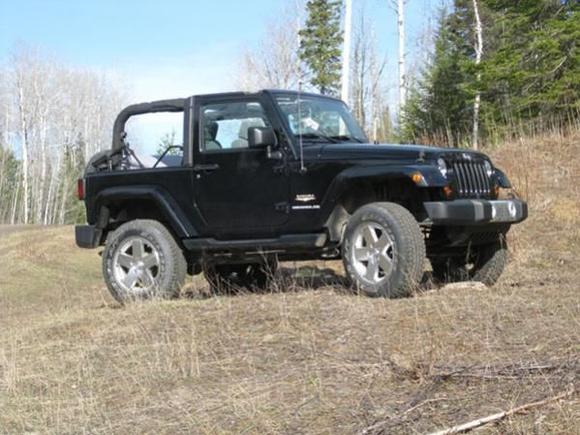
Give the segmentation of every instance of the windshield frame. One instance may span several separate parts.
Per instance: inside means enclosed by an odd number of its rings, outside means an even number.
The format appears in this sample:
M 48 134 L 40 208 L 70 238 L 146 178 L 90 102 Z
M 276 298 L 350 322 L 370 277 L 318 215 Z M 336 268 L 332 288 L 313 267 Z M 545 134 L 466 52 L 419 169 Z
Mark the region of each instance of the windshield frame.
M 324 135 L 321 134 L 319 138 L 305 137 L 313 134 L 303 133 L 302 142 L 304 146 L 311 146 L 319 144 L 323 144 L 336 143 L 340 144 L 369 143 L 369 140 L 361 126 L 352 114 L 350 109 L 346 103 L 339 99 L 333 97 L 310 93 L 300 93 L 294 91 L 290 92 L 273 92 L 272 97 L 273 103 L 277 110 L 289 138 L 298 149 L 300 142 L 300 133 L 294 133 L 289 123 L 288 117 L 286 113 L 279 104 L 279 98 L 289 97 L 297 99 L 299 97 L 303 100 L 322 100 L 326 102 L 331 102 L 342 106 L 346 117 L 342 119 L 350 131 L 353 127 L 360 132 L 360 136 L 355 135 L 358 132 L 351 132 L 352 136 L 352 140 L 325 140 Z

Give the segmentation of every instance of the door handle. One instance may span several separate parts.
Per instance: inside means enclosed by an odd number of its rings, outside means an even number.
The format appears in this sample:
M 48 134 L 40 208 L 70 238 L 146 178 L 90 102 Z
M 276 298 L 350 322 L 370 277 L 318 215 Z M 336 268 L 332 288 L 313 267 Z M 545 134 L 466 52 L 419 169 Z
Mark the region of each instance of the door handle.
M 219 164 L 197 164 L 193 166 L 193 170 L 196 172 L 211 172 L 216 170 L 220 168 Z

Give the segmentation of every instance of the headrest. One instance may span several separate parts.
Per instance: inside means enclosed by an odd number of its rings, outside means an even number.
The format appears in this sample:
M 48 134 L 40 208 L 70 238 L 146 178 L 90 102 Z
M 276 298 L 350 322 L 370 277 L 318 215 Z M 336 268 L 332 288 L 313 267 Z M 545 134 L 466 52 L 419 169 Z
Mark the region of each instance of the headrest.
M 206 139 L 214 140 L 216 139 L 219 127 L 218 123 L 214 121 L 210 121 L 205 124 L 205 135 Z

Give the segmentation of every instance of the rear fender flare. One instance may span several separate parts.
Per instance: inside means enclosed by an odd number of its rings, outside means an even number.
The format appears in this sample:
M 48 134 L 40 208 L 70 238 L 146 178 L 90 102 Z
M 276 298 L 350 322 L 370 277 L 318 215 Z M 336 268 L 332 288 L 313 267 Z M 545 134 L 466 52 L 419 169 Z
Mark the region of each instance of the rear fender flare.
M 186 215 L 172 196 L 164 189 L 158 186 L 145 186 L 120 186 L 105 189 L 97 194 L 95 202 L 95 209 L 99 215 L 103 209 L 109 210 L 112 204 L 125 200 L 149 200 L 155 203 L 161 213 L 169 224 L 176 235 L 180 238 L 189 238 L 196 237 L 198 234 Z

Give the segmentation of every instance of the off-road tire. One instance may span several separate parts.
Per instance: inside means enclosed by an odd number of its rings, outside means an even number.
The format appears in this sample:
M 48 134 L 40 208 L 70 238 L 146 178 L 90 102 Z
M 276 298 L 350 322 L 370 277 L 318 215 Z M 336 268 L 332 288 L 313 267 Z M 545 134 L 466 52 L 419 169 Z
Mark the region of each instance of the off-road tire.
M 264 290 L 269 287 L 276 273 L 278 265 L 277 260 L 270 260 L 266 262 L 235 264 L 205 264 L 203 270 L 204 275 L 210 286 L 212 292 L 218 294 L 226 293 L 227 294 L 238 293 L 245 290 Z
M 342 245 L 342 255 L 345 271 L 352 286 L 357 290 L 371 297 L 379 297 L 398 298 L 411 295 L 417 288 L 422 278 L 425 258 L 425 246 L 424 237 L 420 228 L 413 215 L 406 209 L 398 204 L 385 202 L 378 202 L 366 205 L 357 210 L 350 219 L 347 225 Z M 389 276 L 385 276 L 382 282 L 372 284 L 360 277 L 355 268 L 354 249 L 354 235 L 360 225 L 365 223 L 376 223 L 385 229 L 393 243 L 392 271 Z
M 173 236 L 165 226 L 158 221 L 150 220 L 133 220 L 122 225 L 113 232 L 109 234 L 102 257 L 102 269 L 104 278 L 111 295 L 122 304 L 134 301 L 150 299 L 169 299 L 178 297 L 185 282 L 187 270 L 187 264 L 183 252 Z M 117 281 L 113 268 L 115 254 L 122 244 L 130 238 L 140 238 L 151 244 L 157 251 L 159 259 L 158 273 L 156 283 L 153 289 L 140 293 L 127 292 Z
M 472 247 L 461 257 L 452 257 L 445 261 L 432 261 L 433 276 L 439 281 L 445 283 L 449 283 L 465 281 L 475 281 L 480 282 L 487 286 L 493 286 L 498 280 L 503 272 L 508 261 L 508 248 L 504 237 L 500 235 L 500 240 L 494 243 L 480 246 Z

